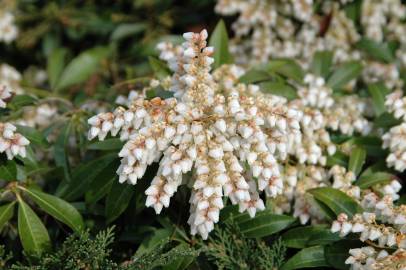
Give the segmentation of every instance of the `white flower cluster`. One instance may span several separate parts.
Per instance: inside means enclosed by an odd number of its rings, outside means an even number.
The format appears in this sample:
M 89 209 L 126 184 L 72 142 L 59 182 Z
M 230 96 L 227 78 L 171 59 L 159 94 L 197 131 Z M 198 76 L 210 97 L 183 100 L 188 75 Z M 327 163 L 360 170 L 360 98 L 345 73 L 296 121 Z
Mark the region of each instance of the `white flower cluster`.
M 0 42 L 10 43 L 11 42 L 16 39 L 16 38 L 18 34 L 18 29 L 15 24 L 14 21 L 14 16 L 12 13 L 8 12 L 0 11 Z
M 14 158 L 15 156 L 19 155 L 22 157 L 26 157 L 26 146 L 29 145 L 29 141 L 22 135 L 16 132 L 16 127 L 9 123 L 0 123 L 0 153 L 6 153 L 8 159 L 10 160 Z
M 350 269 L 355 270 L 391 270 L 398 269 L 402 270 L 405 269 L 405 264 L 404 259 L 406 256 L 406 251 L 402 249 L 397 249 L 394 253 L 390 254 L 385 250 L 377 250 L 370 246 L 360 248 L 350 249 L 349 252 L 351 256 L 344 263 L 351 265 Z
M 17 124 L 25 126 L 42 128 L 48 126 L 58 115 L 58 110 L 56 105 L 49 103 L 44 103 L 38 105 L 24 108 L 23 114 L 21 118 L 15 121 Z
M 385 104 L 389 112 L 393 114 L 395 118 L 402 120 L 402 123 L 393 127 L 386 133 L 382 136 L 383 142 L 383 147 L 389 149 L 390 153 L 386 160 L 388 166 L 393 167 L 398 171 L 403 172 L 406 168 L 406 96 L 405 98 L 400 90 L 392 93 L 387 96 Z
M 117 171 L 120 183 L 127 182 L 134 184 L 143 176 L 148 165 L 156 161 L 160 164 L 157 174 L 146 191 L 147 198 L 146 205 L 154 208 L 157 213 L 169 205 L 170 199 L 182 183 L 192 186 L 191 205 L 189 222 L 192 234 L 198 233 L 205 239 L 218 221 L 220 211 L 223 207 L 223 196 L 229 197 L 233 204 L 239 204 L 240 211 L 246 211 L 253 217 L 256 211 L 264 209 L 264 204 L 259 196 L 259 191 L 265 191 L 268 196 L 274 197 L 282 193 L 283 185 L 278 160 L 285 159 L 293 145 L 301 142 L 300 123 L 300 112 L 288 106 L 286 100 L 277 96 L 262 94 L 255 85 L 232 84 L 240 74 L 240 70 L 234 67 L 220 68 L 218 72 L 228 73 L 229 77 L 220 81 L 214 79 L 222 76 L 210 74 L 210 66 L 214 61 L 212 57 L 213 48 L 206 46 L 207 33 L 204 29 L 201 33 L 184 33 L 185 42 L 179 47 L 160 45 L 161 55 L 174 72 L 168 87 L 175 97 L 166 99 L 156 98 L 149 100 L 142 96 L 135 96 L 128 108 L 119 107 L 115 111 L 97 115 L 89 119 L 89 139 L 97 137 L 102 140 L 110 133 L 114 136 L 118 134 L 126 143 L 120 152 L 121 164 Z M 191 172 L 192 178 L 183 176 Z
M 19 94 L 23 92 L 23 90 L 20 85 L 20 84 L 22 77 L 20 73 L 13 67 L 7 64 L 0 64 L 0 85 L 2 85 L 8 88 L 8 89 L 12 89 L 14 93 Z

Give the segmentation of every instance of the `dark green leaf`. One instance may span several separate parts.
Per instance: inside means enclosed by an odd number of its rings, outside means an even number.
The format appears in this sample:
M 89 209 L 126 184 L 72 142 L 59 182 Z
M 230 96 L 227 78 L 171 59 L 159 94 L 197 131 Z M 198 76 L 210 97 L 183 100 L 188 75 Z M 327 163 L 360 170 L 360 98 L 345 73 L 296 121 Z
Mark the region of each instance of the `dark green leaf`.
M 353 172 L 357 176 L 360 172 L 365 162 L 366 156 L 366 151 L 364 148 L 360 147 L 356 147 L 352 150 L 349 161 L 348 170 Z
M 217 68 L 224 64 L 229 64 L 233 63 L 233 59 L 232 56 L 229 51 L 228 38 L 228 36 L 226 28 L 224 23 L 223 20 L 220 20 L 217 25 L 210 38 L 209 45 L 214 47 L 214 52 L 213 56 L 214 58 L 214 62 L 213 66 L 215 70 Z
M 326 260 L 329 264 L 330 265 L 336 269 L 340 269 L 345 270 L 350 269 L 349 265 L 345 265 L 345 261 L 349 256 L 349 249 L 358 248 L 362 246 L 362 242 L 361 242 L 357 240 L 342 240 L 325 247 L 325 258 Z
M 377 172 L 373 173 L 362 175 L 361 175 L 355 184 L 359 186 L 362 189 L 366 189 L 372 186 L 380 184 L 385 184 L 395 179 L 395 176 L 389 173 L 385 172 Z
M 72 123 L 70 120 L 68 123 L 63 126 L 61 131 L 55 142 L 53 151 L 54 153 L 54 157 L 55 163 L 57 167 L 61 167 L 63 169 L 65 180 L 69 183 L 71 179 L 70 172 L 70 168 L 68 159 L 67 146 L 71 132 L 72 132 Z
M 241 77 L 240 77 L 239 81 L 242 83 L 250 84 L 259 82 L 264 81 L 270 80 L 271 78 L 270 74 L 267 72 L 263 70 L 255 69 L 251 69 Z
M 29 195 L 32 200 L 40 206 L 42 210 L 43 210 L 58 220 L 64 223 L 77 232 L 81 231 L 84 227 L 83 219 L 77 210 L 72 205 L 65 201 L 55 196 L 48 194 L 42 192 L 31 188 L 26 189 L 22 189 Z
M 326 226 L 320 225 L 315 225 L 317 226 L 313 226 L 297 227 L 292 229 L 286 232 L 282 235 L 282 239 L 285 246 L 291 248 L 304 248 L 308 246 L 307 244 L 310 238 L 315 235 L 318 234 L 323 231 L 326 230 Z
M 389 63 L 393 61 L 394 61 L 394 56 L 391 51 L 387 43 L 379 43 L 373 40 L 365 38 L 362 38 L 356 45 L 358 48 L 366 52 L 368 55 L 377 60 L 382 61 Z
M 276 82 L 272 82 L 268 81 L 269 82 L 263 82 L 259 84 L 262 91 L 271 94 L 275 95 L 282 96 L 290 100 L 296 99 L 298 97 L 295 88 L 294 88 L 289 85 L 285 83 Z
M 330 51 L 318 51 L 320 52 L 316 52 L 313 58 L 310 68 L 313 74 L 326 78 L 330 71 L 331 63 L 332 65 L 333 53 Z
M 343 64 L 333 72 L 333 73 L 329 78 L 327 82 L 327 83 L 331 88 L 335 89 L 340 88 L 344 86 L 352 80 L 356 78 L 361 74 L 362 70 L 362 64 L 359 62 L 355 61 L 351 61 Z
M 372 84 L 368 85 L 368 91 L 372 98 L 372 100 L 374 111 L 376 116 L 380 116 L 381 115 L 386 111 L 385 102 L 385 97 L 389 92 L 389 91 L 385 86 L 384 84 L 380 83 L 374 83 L 376 84 Z
M 12 160 L 8 161 L 4 164 L 0 165 L 0 179 L 2 180 L 11 181 L 15 181 L 17 178 L 17 168 L 16 163 Z
M 98 158 L 82 164 L 75 169 L 72 174 L 72 181 L 66 187 L 59 191 L 57 195 L 69 201 L 77 199 L 81 197 L 88 189 L 88 188 L 92 183 L 98 177 L 100 173 L 104 172 L 104 169 L 115 160 L 118 158 L 116 152 L 111 154 L 107 154 Z
M 15 202 L 10 202 L 12 203 L 3 204 L 5 205 L 0 206 L 0 232 L 5 224 L 13 217 L 14 211 L 14 206 Z
M 266 211 L 259 212 L 254 218 L 250 218 L 248 214 L 235 219 L 243 234 L 247 237 L 262 237 L 271 235 L 280 231 L 286 228 L 293 223 L 296 219 L 290 216 L 273 214 L 270 210 L 264 210 Z
M 274 72 L 283 76 L 294 80 L 299 83 L 303 83 L 304 73 L 304 72 L 300 65 L 295 62 L 294 60 L 290 59 L 283 59 L 281 60 L 273 60 L 269 62 L 265 65 L 266 70 L 269 72 Z
M 282 264 L 281 270 L 288 270 L 308 268 L 317 267 L 328 266 L 328 264 L 325 259 L 324 254 L 324 247 L 320 246 L 314 246 L 316 247 L 311 247 L 303 249 L 297 253 L 292 257 L 283 265 Z
M 38 99 L 30 95 L 17 95 L 13 97 L 11 101 L 8 105 L 9 107 L 14 109 L 16 110 L 25 106 L 27 106 L 32 105 L 36 103 Z
M 124 183 L 122 184 L 117 181 L 113 183 L 113 185 L 106 199 L 106 212 L 107 224 L 113 221 L 121 215 L 126 209 L 131 199 L 135 192 L 134 190 L 134 186 Z
M 389 128 L 396 125 L 398 125 L 403 122 L 402 121 L 401 119 L 396 119 L 392 114 L 385 112 L 384 112 L 374 120 L 374 124 L 376 127 L 385 128 Z
M 356 213 L 360 212 L 362 209 L 356 201 L 352 198 L 340 190 L 329 187 L 320 187 L 322 188 L 317 188 L 309 190 L 308 192 L 313 195 L 316 199 L 320 201 L 326 205 L 337 215 L 344 213 L 351 217 Z
M 338 165 L 345 167 L 347 167 L 348 161 L 349 160 L 348 156 L 343 153 L 344 152 L 337 151 L 336 152 L 334 155 L 330 156 L 328 156 L 327 161 L 327 165 L 329 166 L 333 166 L 337 164 Z
M 113 139 L 108 139 L 101 141 L 96 141 L 90 144 L 88 147 L 89 150 L 118 150 L 122 148 L 124 144 L 124 142 L 119 139 L 115 138 L 111 138 Z
M 50 239 L 47 231 L 44 225 L 39 218 L 31 208 L 23 201 L 19 198 L 18 221 L 18 230 L 20 239 L 23 247 L 26 252 L 30 254 L 40 254 L 50 249 L 51 245 Z
M 64 70 L 56 86 L 56 90 L 62 90 L 70 86 L 83 82 L 87 79 L 100 68 L 100 64 L 102 60 L 106 58 L 110 53 L 108 48 L 104 47 L 97 47 L 83 52 L 78 56 L 72 60 Z

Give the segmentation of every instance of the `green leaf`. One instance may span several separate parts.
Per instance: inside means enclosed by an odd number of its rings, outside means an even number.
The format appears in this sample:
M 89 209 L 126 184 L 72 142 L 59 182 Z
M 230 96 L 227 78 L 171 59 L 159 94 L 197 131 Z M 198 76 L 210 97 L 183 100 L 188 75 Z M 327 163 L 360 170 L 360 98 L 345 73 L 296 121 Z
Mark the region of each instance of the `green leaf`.
M 266 210 L 258 213 L 254 218 L 250 218 L 248 214 L 245 214 L 235 219 L 242 233 L 247 237 L 262 237 L 271 235 L 280 231 L 286 228 L 293 223 L 296 219 L 290 216 L 273 214 L 270 210 Z
M 394 61 L 394 56 L 391 51 L 387 43 L 379 43 L 373 40 L 365 38 L 362 38 L 356 45 L 358 48 L 364 51 L 370 56 L 375 59 L 379 61 L 383 61 L 389 63 Z
M 25 106 L 27 106 L 35 104 L 38 100 L 37 98 L 30 95 L 15 95 L 7 106 L 15 110 L 16 110 Z
M 124 142 L 117 138 L 110 138 L 112 139 L 108 139 L 101 141 L 96 141 L 90 144 L 87 149 L 92 150 L 119 150 L 123 147 L 124 143 Z
M 79 198 L 87 191 L 89 186 L 93 183 L 101 173 L 107 173 L 103 170 L 118 158 L 116 153 L 110 153 L 90 161 L 86 163 L 83 163 L 75 169 L 72 173 L 72 180 L 69 185 L 61 189 L 56 195 L 65 199 L 69 201 L 74 200 Z
M 340 151 L 336 151 L 336 152 L 334 155 L 330 156 L 327 157 L 327 165 L 331 167 L 337 164 L 344 167 L 347 167 L 348 161 L 349 159 L 347 155 Z
M 209 46 L 213 46 L 214 48 L 214 55 L 213 53 L 214 61 L 213 68 L 215 69 L 219 67 L 224 64 L 229 64 L 233 63 L 233 59 L 232 56 L 229 51 L 228 38 L 228 36 L 226 28 L 223 20 L 220 20 L 214 30 L 210 38 L 209 42 Z
M 13 217 L 14 211 L 14 206 L 15 202 L 10 202 L 12 203 L 5 204 L 1 206 L 0 207 L 0 232 L 4 225 Z
M 262 91 L 271 94 L 275 95 L 282 96 L 290 100 L 296 99 L 298 96 L 295 89 L 289 85 L 285 83 L 278 82 L 274 82 L 266 81 L 268 82 L 263 82 L 259 84 L 260 87 Z
M 311 247 L 303 249 L 297 253 L 292 257 L 283 265 L 282 264 L 281 270 L 288 270 L 308 268 L 317 267 L 329 266 L 325 259 L 324 254 L 324 247 L 320 246 L 314 246 L 316 247 Z
M 17 168 L 16 164 L 13 160 L 9 160 L 4 164 L 0 165 L 0 178 L 1 180 L 10 181 L 15 181 L 17 178 Z
M 368 85 L 368 91 L 372 98 L 372 100 L 374 111 L 376 116 L 380 116 L 381 115 L 386 111 L 385 102 L 385 97 L 389 92 L 389 91 L 385 86 L 384 84 L 380 83 L 374 83 L 376 84 L 372 84 Z
M 326 78 L 330 71 L 331 63 L 332 65 L 333 53 L 330 51 L 318 51 L 320 52 L 316 52 L 313 58 L 313 60 L 310 66 L 310 70 L 311 70 L 313 74 Z
M 136 256 L 140 256 L 143 254 L 151 251 L 160 244 L 161 244 L 164 239 L 169 239 L 169 238 L 173 232 L 171 230 L 167 229 L 155 229 L 149 236 L 144 239 L 138 248 L 136 252 Z
M 402 121 L 401 119 L 397 119 L 391 114 L 387 112 L 385 112 L 380 115 L 381 116 L 376 117 L 374 121 L 374 125 L 375 127 L 384 128 L 389 128 L 393 126 L 398 125 L 402 123 Z
M 396 178 L 396 176 L 392 174 L 385 172 L 377 172 L 373 173 L 362 175 L 361 175 L 357 181 L 354 183 L 357 185 L 362 189 L 366 189 L 375 185 L 381 184 L 385 184 L 391 181 Z
M 345 261 L 349 256 L 349 249 L 351 249 L 358 248 L 362 246 L 362 242 L 361 242 L 357 240 L 342 240 L 325 247 L 324 249 L 325 253 L 325 258 L 329 265 L 330 265 L 336 269 L 340 269 L 345 270 L 350 269 L 349 265 L 344 263 Z
M 68 53 L 68 50 L 64 48 L 57 48 L 52 51 L 48 58 L 47 65 L 47 73 L 49 80 L 50 85 L 52 89 L 55 89 L 57 83 L 62 73 L 65 63 L 66 57 Z
M 87 205 L 88 204 L 93 204 L 95 203 L 102 198 L 111 190 L 112 184 L 116 181 L 118 181 L 117 178 L 116 170 L 120 163 L 118 160 L 115 162 L 113 162 L 104 169 L 103 170 L 96 179 L 98 180 L 96 181 L 92 181 L 92 185 L 91 183 L 89 190 L 86 193 L 85 197 Z
M 343 64 L 338 68 L 332 74 L 327 81 L 327 85 L 334 89 L 340 88 L 344 86 L 352 80 L 356 78 L 361 74 L 362 70 L 362 65 L 360 62 L 356 61 L 352 61 Z
M 55 163 L 57 167 L 61 167 L 63 169 L 65 180 L 70 183 L 71 178 L 70 173 L 70 169 L 67 151 L 67 146 L 71 132 L 72 132 L 72 123 L 70 120 L 68 123 L 63 126 L 61 131 L 55 142 L 53 150 Z
M 356 147 L 352 150 L 349 161 L 348 170 L 353 172 L 357 176 L 360 172 L 365 162 L 366 156 L 366 151 L 364 148 L 360 147 Z
M 37 204 L 46 212 L 58 220 L 62 222 L 68 226 L 76 232 L 80 232 L 84 227 L 83 219 L 77 209 L 67 202 L 55 196 L 48 194 L 42 192 L 31 188 L 24 188 L 23 190 L 27 193 L 32 200 Z
M 105 47 L 96 47 L 83 52 L 78 56 L 72 60 L 64 70 L 56 86 L 56 90 L 60 91 L 64 89 L 73 85 L 81 83 L 88 79 L 88 78 L 100 68 L 100 64 L 102 60 L 108 57 L 109 53 L 109 48 Z
M 269 72 L 274 72 L 288 78 L 292 79 L 301 84 L 303 83 L 304 73 L 304 72 L 300 65 L 293 60 L 291 59 L 281 59 L 279 60 L 274 60 L 270 61 L 266 64 L 265 65 L 266 70 Z
M 50 249 L 51 245 L 50 239 L 47 231 L 44 225 L 39 218 L 31 208 L 23 201 L 19 198 L 18 221 L 18 230 L 20 239 L 23 247 L 25 251 L 29 254 L 40 254 Z
M 333 233 L 330 228 L 324 228 L 326 229 L 320 231 L 319 233 L 311 235 L 307 243 L 308 246 L 320 245 L 324 245 L 341 240 L 342 239 L 339 235 L 338 233 Z
M 311 237 L 325 230 L 326 230 L 326 226 L 322 225 L 316 225 L 314 226 L 296 227 L 286 232 L 282 235 L 282 239 L 285 246 L 291 248 L 304 248 L 308 246 L 308 242 Z
M 30 142 L 31 143 L 40 146 L 46 147 L 48 146 L 48 142 L 45 137 L 41 132 L 34 128 L 27 126 L 16 125 L 17 129 L 17 131 L 27 138 Z
M 134 186 L 124 183 L 122 184 L 117 181 L 113 183 L 113 185 L 106 199 L 106 213 L 107 223 L 110 223 L 120 216 L 124 212 L 128 206 L 131 199 L 134 194 Z
M 270 80 L 271 78 L 270 74 L 267 72 L 263 70 L 255 69 L 251 69 L 238 79 L 241 83 L 250 84 L 259 82 L 264 81 Z
M 150 66 L 154 72 L 154 74 L 157 78 L 162 79 L 163 79 L 171 75 L 171 73 L 165 62 L 162 61 L 150 56 L 149 58 L 148 56 Z
M 352 198 L 340 190 L 329 187 L 320 187 L 322 188 L 317 188 L 309 190 L 308 192 L 313 195 L 316 199 L 320 201 L 326 205 L 337 215 L 344 213 L 351 217 L 356 213 L 358 213 L 363 210 L 356 201 Z
M 112 41 L 117 41 L 130 36 L 133 36 L 142 32 L 146 30 L 147 26 L 147 24 L 143 23 L 123 23 L 125 24 L 121 24 L 115 28 L 110 37 L 111 42 Z

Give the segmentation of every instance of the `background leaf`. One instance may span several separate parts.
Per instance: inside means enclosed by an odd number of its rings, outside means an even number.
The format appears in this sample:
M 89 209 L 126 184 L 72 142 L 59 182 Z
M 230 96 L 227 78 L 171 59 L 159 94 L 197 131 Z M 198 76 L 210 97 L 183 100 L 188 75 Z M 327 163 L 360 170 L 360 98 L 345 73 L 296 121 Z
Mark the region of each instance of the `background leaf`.
M 117 181 L 115 181 L 106 199 L 106 213 L 107 223 L 110 223 L 120 216 L 126 209 L 131 199 L 135 192 L 133 186 L 126 183 L 121 184 Z
M 233 63 L 233 59 L 232 56 L 229 51 L 228 38 L 228 36 L 226 28 L 223 20 L 220 20 L 217 25 L 212 34 L 209 41 L 209 46 L 213 46 L 214 48 L 214 61 L 213 68 L 215 69 L 224 64 L 228 64 Z
M 351 61 L 343 64 L 338 68 L 334 71 L 327 81 L 327 85 L 334 89 L 340 88 L 344 86 L 352 80 L 356 78 L 361 74 L 362 70 L 362 64 L 359 62 L 355 61 Z
M 0 232 L 5 224 L 13 217 L 14 211 L 14 206 L 15 202 L 10 202 L 12 203 L 3 204 L 5 205 L 0 206 Z
M 325 259 L 324 254 L 324 247 L 320 246 L 314 246 L 316 247 L 311 247 L 303 249 L 297 253 L 292 257 L 283 265 L 282 264 L 281 270 L 288 270 L 308 268 L 316 267 L 329 266 Z

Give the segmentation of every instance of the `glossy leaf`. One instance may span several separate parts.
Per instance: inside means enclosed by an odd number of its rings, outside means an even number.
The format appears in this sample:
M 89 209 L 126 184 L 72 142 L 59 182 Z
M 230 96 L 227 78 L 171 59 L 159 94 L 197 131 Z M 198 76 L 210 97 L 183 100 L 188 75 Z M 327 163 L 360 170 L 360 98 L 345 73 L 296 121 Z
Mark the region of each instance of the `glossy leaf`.
M 385 184 L 395 179 L 395 176 L 389 173 L 385 172 L 374 172 L 376 173 L 365 174 L 361 175 L 357 181 L 354 183 L 357 185 L 362 189 L 366 189 L 375 185 L 381 184 Z
M 350 266 L 347 264 L 345 264 L 345 260 L 349 257 L 349 252 L 348 254 L 349 249 L 358 248 L 364 245 L 361 241 L 355 240 L 342 240 L 325 247 L 325 257 L 327 262 L 336 269 L 340 269 L 345 270 L 350 269 Z
M 324 247 L 320 246 L 314 246 L 316 247 L 311 247 L 303 249 L 297 253 L 292 257 L 283 265 L 282 264 L 281 270 L 285 270 L 302 269 L 307 268 L 318 267 L 329 266 L 325 259 L 324 254 Z
M 362 64 L 359 62 L 355 61 L 351 61 L 343 64 L 338 68 L 332 74 L 327 81 L 327 83 L 331 88 L 335 89 L 340 88 L 344 86 L 352 80 L 356 78 L 361 74 L 362 70 Z
M 0 206 L 0 232 L 5 224 L 13 217 L 14 211 L 14 206 L 15 202 L 11 202 Z
M 100 64 L 102 60 L 106 58 L 109 54 L 109 49 L 105 47 L 96 47 L 83 52 L 71 61 L 68 65 L 64 70 L 56 86 L 56 90 L 60 91 L 70 86 L 84 82 L 87 79 L 100 68 Z
M 382 61 L 389 63 L 393 61 L 394 57 L 389 46 L 385 43 L 379 43 L 373 40 L 365 38 L 362 38 L 356 45 L 358 48 L 366 52 L 368 55 L 377 60 Z
M 213 53 L 214 61 L 213 68 L 215 69 L 224 64 L 228 64 L 233 63 L 233 59 L 232 56 L 229 51 L 228 38 L 228 36 L 226 28 L 223 20 L 220 20 L 214 30 L 210 38 L 209 42 L 209 46 L 213 46 L 214 48 L 214 55 Z
M 357 147 L 352 150 L 349 161 L 348 170 L 353 172 L 357 176 L 360 172 L 365 162 L 366 156 L 366 151 L 364 148 L 360 147 Z
M 368 91 L 372 98 L 372 100 L 374 111 L 376 116 L 380 116 L 381 115 L 386 111 L 385 102 L 385 97 L 389 92 L 389 91 L 385 86 L 384 84 L 380 83 L 374 83 L 376 84 L 372 84 L 368 85 Z
M 311 70 L 313 74 L 326 78 L 330 71 L 331 63 L 332 65 L 333 53 L 330 51 L 318 51 L 320 52 L 316 52 L 313 58 L 313 60 L 310 66 L 310 70 Z
M 320 225 L 315 225 L 317 226 L 313 226 L 297 227 L 292 229 L 286 232 L 282 235 L 282 239 L 285 246 L 291 248 L 304 248 L 308 246 L 308 242 L 311 237 L 325 230 L 326 230 L 326 226 Z
M 106 213 L 107 223 L 110 223 L 116 219 L 125 211 L 128 206 L 131 199 L 134 194 L 134 186 L 124 183 L 122 184 L 117 181 L 113 183 L 113 185 L 106 199 Z
M 286 228 L 293 223 L 296 219 L 290 216 L 273 214 L 270 210 L 264 210 L 266 211 L 259 212 L 254 218 L 250 218 L 248 214 L 244 214 L 244 215 L 240 217 L 235 219 L 242 233 L 247 237 L 262 237 L 271 235 L 280 231 Z
M 72 229 L 77 232 L 81 231 L 84 227 L 83 219 L 77 209 L 67 202 L 55 196 L 30 188 L 24 190 L 34 202 L 40 206 L 40 208 L 55 218 L 68 226 Z
M 20 239 L 23 247 L 25 251 L 29 254 L 40 254 L 50 249 L 51 245 L 50 238 L 46 229 L 44 225 L 39 218 L 35 213 L 30 207 L 30 206 L 20 199 L 19 201 L 18 218 L 18 230 Z
M 275 82 L 271 82 L 267 81 L 269 82 L 263 82 L 259 84 L 262 91 L 271 94 L 285 97 L 289 100 L 292 100 L 298 97 L 298 96 L 295 89 L 289 85 L 285 83 Z
M 266 71 L 258 69 L 251 69 L 238 79 L 242 83 L 250 84 L 259 82 L 264 81 L 270 80 L 271 78 L 270 74 Z
M 337 215 L 341 213 L 345 213 L 351 217 L 356 213 L 360 212 L 362 209 L 356 201 L 352 198 L 340 190 L 329 187 L 320 187 L 322 188 L 317 188 L 309 190 L 308 192 L 313 195 L 316 199 L 320 201 L 326 205 Z
M 271 61 L 266 64 L 266 68 L 268 72 L 274 72 L 283 76 L 287 78 L 289 78 L 299 83 L 303 83 L 304 73 L 304 72 L 300 65 L 293 60 L 291 59 L 282 59 L 280 60 L 273 60 Z

